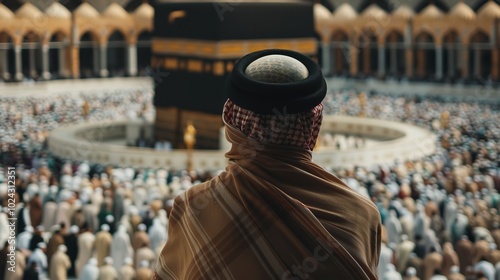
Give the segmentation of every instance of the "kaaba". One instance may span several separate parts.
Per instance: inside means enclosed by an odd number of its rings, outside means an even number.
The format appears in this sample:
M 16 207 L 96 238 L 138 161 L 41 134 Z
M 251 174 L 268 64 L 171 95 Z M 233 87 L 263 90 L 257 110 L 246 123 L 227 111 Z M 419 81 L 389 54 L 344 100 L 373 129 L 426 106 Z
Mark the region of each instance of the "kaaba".
M 152 64 L 155 86 L 154 104 L 156 109 L 155 136 L 157 140 L 168 140 L 177 148 L 184 148 L 183 133 L 187 123 L 191 121 L 196 128 L 196 149 L 215 149 L 219 147 L 219 132 L 222 125 L 221 113 L 226 97 L 224 91 L 225 80 L 236 60 L 248 53 L 264 49 L 280 48 L 294 50 L 316 58 L 317 43 L 315 38 L 312 1 L 237 1 L 233 2 L 195 1 L 170 1 L 156 4 L 152 48 Z

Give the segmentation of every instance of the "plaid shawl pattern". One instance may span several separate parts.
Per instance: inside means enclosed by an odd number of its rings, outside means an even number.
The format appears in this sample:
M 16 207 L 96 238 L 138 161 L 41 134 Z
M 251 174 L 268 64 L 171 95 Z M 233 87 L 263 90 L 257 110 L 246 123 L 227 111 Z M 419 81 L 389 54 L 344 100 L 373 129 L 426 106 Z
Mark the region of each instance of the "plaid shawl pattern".
M 276 144 L 306 148 L 312 151 L 318 137 L 322 120 L 322 116 L 323 104 L 319 104 L 309 111 L 300 113 L 290 114 L 286 113 L 286 107 L 281 110 L 275 109 L 272 114 L 258 114 L 250 110 L 245 109 L 235 104 L 229 98 L 224 105 L 223 114 L 224 121 L 228 124 L 234 126 L 242 132 L 248 137 L 265 144 Z
M 234 145 L 226 155 L 229 161 L 226 171 L 209 181 L 196 186 L 176 197 L 169 220 L 169 238 L 158 260 L 153 279 L 235 279 L 239 280 L 254 279 L 309 279 L 376 280 L 381 238 L 380 214 L 373 203 L 355 192 L 337 178 L 312 162 L 312 153 L 308 149 L 270 144 L 265 145 L 247 137 L 238 129 L 226 123 L 226 138 Z

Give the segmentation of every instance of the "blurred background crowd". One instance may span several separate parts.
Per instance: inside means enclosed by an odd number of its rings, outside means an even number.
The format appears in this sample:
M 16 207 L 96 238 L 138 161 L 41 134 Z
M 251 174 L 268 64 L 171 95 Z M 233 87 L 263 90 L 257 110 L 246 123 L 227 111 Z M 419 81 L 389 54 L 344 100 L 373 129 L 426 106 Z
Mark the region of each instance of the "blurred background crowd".
M 56 97 L 0 98 L 0 158 L 0 201 L 3 207 L 0 216 L 0 225 L 7 224 L 6 177 L 7 166 L 16 166 L 17 273 L 7 273 L 6 267 L 8 227 L 0 226 L 0 279 L 51 279 L 150 279 L 157 256 L 168 238 L 168 214 L 175 196 L 192 186 L 216 176 L 221 170 L 208 168 L 204 170 L 175 170 L 165 166 L 148 169 L 134 169 L 121 166 L 105 166 L 62 159 L 51 155 L 46 144 L 48 133 L 56 127 L 88 121 L 147 118 L 153 115 L 152 91 L 131 90 L 127 92 L 106 92 L 89 95 L 61 95 Z M 384 165 L 368 167 L 325 168 L 341 178 L 352 188 L 371 199 L 378 206 L 384 227 L 378 273 L 380 279 L 394 280 L 401 279 L 482 279 L 493 280 L 500 279 L 500 160 L 500 103 L 467 102 L 453 99 L 391 96 L 380 93 L 361 93 L 350 90 L 329 91 L 324 103 L 324 114 L 361 116 L 406 122 L 425 127 L 436 133 L 440 148 L 434 155 L 404 162 L 389 162 Z

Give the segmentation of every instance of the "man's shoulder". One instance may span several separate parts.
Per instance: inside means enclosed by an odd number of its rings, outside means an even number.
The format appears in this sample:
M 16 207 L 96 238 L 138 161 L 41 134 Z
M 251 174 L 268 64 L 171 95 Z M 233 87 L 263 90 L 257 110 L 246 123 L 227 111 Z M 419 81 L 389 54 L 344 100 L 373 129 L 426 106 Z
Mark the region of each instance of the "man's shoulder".
M 212 179 L 202 183 L 196 185 L 188 189 L 175 197 L 174 200 L 176 203 L 184 201 L 191 198 L 200 196 L 207 195 L 211 192 L 211 189 L 215 187 L 217 185 L 218 179 L 216 177 L 212 178 Z
M 220 181 L 218 177 L 213 177 L 213 178 L 209 180 L 202 183 L 196 185 L 188 189 L 185 193 L 191 195 L 198 195 L 210 192 L 212 188 L 214 188 L 217 184 Z
M 212 178 L 212 179 L 192 187 L 178 195 L 174 199 L 174 205 L 172 210 L 178 213 L 184 212 L 187 207 L 193 208 L 205 207 L 214 199 L 217 188 L 223 186 L 219 179 L 216 177 Z
M 380 220 L 380 214 L 378 209 L 374 202 L 369 199 L 349 186 L 346 182 L 342 180 L 335 175 L 327 172 L 326 180 L 330 181 L 331 190 L 333 191 L 332 198 L 334 200 L 340 199 L 349 201 L 348 205 L 344 203 L 342 204 L 349 206 L 354 210 L 356 210 L 352 211 L 360 216 L 363 216 L 371 220 L 378 217 Z
M 351 206 L 359 216 L 364 217 L 371 221 L 375 223 L 379 223 L 381 222 L 379 210 L 373 201 L 352 189 L 346 185 L 350 192 Z

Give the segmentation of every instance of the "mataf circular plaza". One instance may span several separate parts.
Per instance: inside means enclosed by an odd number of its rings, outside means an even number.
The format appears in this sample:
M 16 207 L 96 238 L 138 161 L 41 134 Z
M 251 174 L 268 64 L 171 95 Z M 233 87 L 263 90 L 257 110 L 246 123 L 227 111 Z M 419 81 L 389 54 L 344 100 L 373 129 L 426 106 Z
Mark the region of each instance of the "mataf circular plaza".
M 24 279 L 55 278 L 58 272 L 68 279 L 89 279 L 89 274 L 116 275 L 115 279 L 151 279 L 168 236 L 168 225 L 175 197 L 181 197 L 194 186 L 219 176 L 229 164 L 226 154 L 230 149 L 222 119 L 226 80 L 240 57 L 264 49 L 287 49 L 305 54 L 320 65 L 328 87 L 323 103 L 323 122 L 311 159 L 377 207 L 382 225 L 380 254 L 375 273 L 379 279 L 496 279 L 500 274 L 500 126 L 500 1 L 486 0 L 468 1 L 364 1 L 297 1 L 172 1 L 168 0 L 74 1 L 0 0 L 0 184 L 0 279 Z M 15 259 L 11 266 L 8 260 L 9 240 L 15 240 Z M 70 266 L 49 260 L 69 258 Z M 1 224 L 16 221 L 14 230 Z M 136 278 L 126 278 L 131 269 Z

